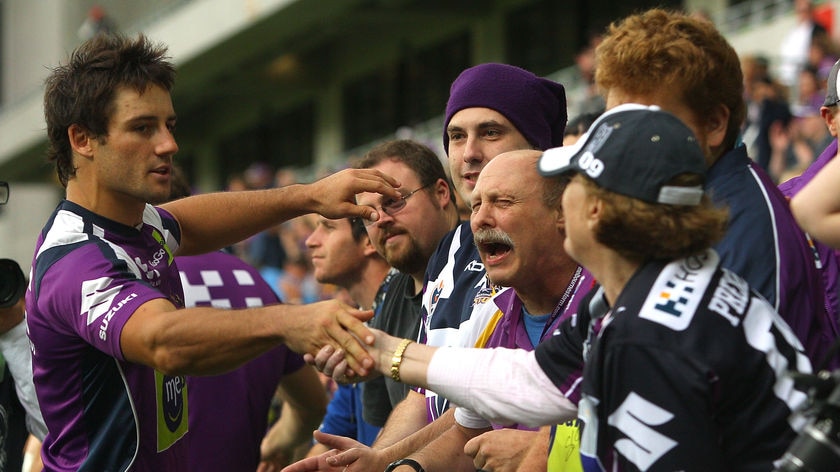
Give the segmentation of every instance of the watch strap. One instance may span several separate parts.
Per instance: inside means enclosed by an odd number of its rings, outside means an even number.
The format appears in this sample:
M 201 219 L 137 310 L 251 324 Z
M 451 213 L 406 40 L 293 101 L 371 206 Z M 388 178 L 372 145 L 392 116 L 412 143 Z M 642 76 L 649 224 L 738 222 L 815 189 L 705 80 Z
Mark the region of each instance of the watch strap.
M 395 461 L 389 464 L 383 472 L 391 472 L 397 467 L 403 465 L 407 465 L 413 468 L 417 472 L 425 472 L 424 468 L 415 460 L 410 458 L 404 458 Z

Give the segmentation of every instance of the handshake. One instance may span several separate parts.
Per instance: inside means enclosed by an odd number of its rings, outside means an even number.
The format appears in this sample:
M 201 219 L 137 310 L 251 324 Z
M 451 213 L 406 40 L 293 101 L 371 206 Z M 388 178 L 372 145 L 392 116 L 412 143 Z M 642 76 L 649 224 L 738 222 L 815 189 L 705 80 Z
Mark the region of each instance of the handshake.
M 373 361 L 373 365 L 359 358 L 348 359 L 348 352 L 342 349 L 336 349 L 331 345 L 327 345 L 320 349 L 316 355 L 305 354 L 303 358 L 321 372 L 340 383 L 350 383 L 368 380 L 383 375 L 388 376 L 396 382 L 401 382 L 420 387 L 425 383 L 426 369 L 430 360 L 436 349 L 407 339 L 398 338 L 376 329 L 369 329 L 373 336 L 365 338 L 370 342 L 359 342 L 365 352 Z M 361 367 L 357 373 L 350 365 L 369 366 L 370 368 Z

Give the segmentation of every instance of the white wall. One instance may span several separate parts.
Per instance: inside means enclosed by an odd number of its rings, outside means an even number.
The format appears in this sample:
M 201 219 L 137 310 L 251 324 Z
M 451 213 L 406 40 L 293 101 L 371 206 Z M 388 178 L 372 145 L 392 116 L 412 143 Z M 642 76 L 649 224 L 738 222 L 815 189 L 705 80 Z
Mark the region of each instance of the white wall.
M 29 273 L 38 235 L 61 197 L 59 189 L 52 185 L 46 184 L 22 184 L 10 182 L 10 196 L 9 201 L 6 205 L 0 206 L 0 258 L 6 258 L 13 259 L 19 263 L 25 274 Z
M 2 56 L 4 60 L 2 78 L 2 95 L 4 104 L 17 101 L 31 93 L 39 93 L 40 86 L 48 73 L 48 66 L 55 64 L 64 53 L 62 45 L 65 3 L 61 0 L 40 0 L 36 1 L 18 0 L 6 1 L 3 11 L 2 40 L 3 47 Z

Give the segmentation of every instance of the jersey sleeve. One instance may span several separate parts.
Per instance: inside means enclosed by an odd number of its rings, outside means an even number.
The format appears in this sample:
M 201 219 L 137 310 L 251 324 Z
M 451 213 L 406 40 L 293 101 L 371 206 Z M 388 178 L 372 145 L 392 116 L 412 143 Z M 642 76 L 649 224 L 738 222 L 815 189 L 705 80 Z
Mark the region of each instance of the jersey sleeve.
M 40 288 L 36 301 L 42 322 L 47 323 L 52 330 L 77 335 L 99 350 L 124 361 L 120 343 L 120 336 L 123 327 L 135 310 L 148 301 L 159 298 L 165 298 L 164 294 L 138 278 L 123 261 L 109 254 L 114 249 L 103 243 L 89 243 L 57 258 L 39 281 Z M 71 312 L 67 307 L 76 307 Z M 41 257 L 51 257 L 48 253 Z
M 455 420 L 458 424 L 467 428 L 476 429 L 483 429 L 490 428 L 492 424 L 473 411 L 462 407 L 456 407 L 455 412 Z
M 427 374 L 427 383 L 429 387 L 458 405 L 470 409 L 487 420 L 503 425 L 518 423 L 530 427 L 566 421 L 575 418 L 577 411 L 575 405 L 565 398 L 540 368 L 534 358 L 534 352 L 521 349 L 494 348 L 488 349 L 438 348 L 429 363 Z

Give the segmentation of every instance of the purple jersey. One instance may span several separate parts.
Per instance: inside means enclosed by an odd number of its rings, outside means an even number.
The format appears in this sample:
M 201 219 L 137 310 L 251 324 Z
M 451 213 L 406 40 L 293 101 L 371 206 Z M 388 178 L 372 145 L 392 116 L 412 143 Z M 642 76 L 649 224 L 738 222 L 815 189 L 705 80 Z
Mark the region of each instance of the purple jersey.
M 840 333 L 831 309 L 825 302 L 823 275 L 820 271 L 813 247 L 791 214 L 787 199 L 764 172 L 746 154 L 742 145 L 723 155 L 708 171 L 706 188 L 715 202 L 725 205 L 729 211 L 729 226 L 724 237 L 715 247 L 720 256 L 722 266 L 740 275 L 774 307 L 790 326 L 802 342 L 813 364 L 818 365 Z M 838 366 L 836 355 L 828 367 L 832 368 Z
M 818 241 L 813 240 L 808 237 L 817 258 L 817 265 L 820 270 L 824 282 L 826 303 L 833 318 L 837 320 L 840 313 L 840 252 Z M 829 162 L 835 157 L 838 147 L 837 140 L 834 140 L 810 166 L 800 175 L 780 184 L 779 189 L 786 197 L 791 198 L 799 192 Z
M 464 347 L 491 348 L 499 347 L 531 351 L 535 348 L 528 335 L 525 325 L 522 301 L 513 289 L 507 288 L 496 294 L 492 299 L 492 303 L 483 304 L 478 310 L 474 311 L 468 322 L 461 325 L 461 339 L 459 345 Z M 558 301 L 557 305 L 546 322 L 540 337 L 540 343 L 553 337 L 562 322 L 577 314 L 580 302 L 594 286 L 594 280 L 591 273 L 579 266 L 566 291 Z M 472 428 L 486 427 L 475 413 L 460 408 L 455 414 L 460 424 Z M 493 429 L 510 428 L 533 430 L 538 429 L 521 425 L 504 425 L 493 423 Z
M 125 361 L 120 345 L 121 330 L 137 307 L 153 299 L 166 298 L 178 307 L 183 306 L 182 288 L 173 256 L 179 245 L 181 229 L 169 213 L 149 205 L 144 209 L 142 225 L 130 227 L 97 215 L 69 201 L 62 201 L 38 237 L 31 279 L 26 299 L 28 332 L 32 343 L 33 378 L 45 422 L 49 430 L 41 450 L 46 471 L 141 471 L 186 470 L 186 441 L 181 440 L 188 430 L 187 390 L 184 377 L 164 375 L 149 367 Z
M 189 429 L 188 441 L 190 445 L 189 470 L 210 472 L 214 471 L 225 472 L 233 470 L 256 470 L 260 460 L 260 444 L 268 426 L 268 414 L 274 394 L 283 375 L 295 372 L 303 366 L 303 358 L 282 345 L 252 360 L 235 370 L 218 376 L 188 377 Z M 238 308 L 255 307 L 278 303 L 279 299 L 257 270 L 235 256 L 221 252 L 176 258 L 183 286 L 186 306 L 211 306 L 219 308 Z

